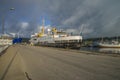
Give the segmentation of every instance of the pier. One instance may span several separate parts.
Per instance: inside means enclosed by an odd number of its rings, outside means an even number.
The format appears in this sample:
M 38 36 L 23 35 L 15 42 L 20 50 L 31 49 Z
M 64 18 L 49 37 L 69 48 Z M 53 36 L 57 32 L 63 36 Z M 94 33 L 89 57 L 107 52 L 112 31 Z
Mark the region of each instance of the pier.
M 7 48 L 4 52 L 5 53 L 0 56 L 0 80 L 120 80 L 120 56 L 110 55 L 89 52 L 83 51 L 74 50 L 66 49 L 55 48 L 47 47 L 31 46 L 27 45 L 23 45 L 17 44 L 18 45 L 13 45 Z

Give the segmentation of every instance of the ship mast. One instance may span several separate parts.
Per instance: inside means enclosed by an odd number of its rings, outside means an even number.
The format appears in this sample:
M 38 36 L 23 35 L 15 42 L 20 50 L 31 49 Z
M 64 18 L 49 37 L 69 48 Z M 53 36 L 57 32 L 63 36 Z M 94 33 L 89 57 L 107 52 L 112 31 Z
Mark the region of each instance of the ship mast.
M 42 24 L 42 32 L 44 35 L 44 29 L 45 21 L 43 17 Z

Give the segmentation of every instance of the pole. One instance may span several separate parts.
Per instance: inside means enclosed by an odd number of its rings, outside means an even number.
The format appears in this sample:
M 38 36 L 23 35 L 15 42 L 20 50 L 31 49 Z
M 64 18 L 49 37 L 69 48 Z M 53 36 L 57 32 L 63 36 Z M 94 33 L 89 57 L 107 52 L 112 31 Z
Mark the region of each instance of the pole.
M 4 31 L 5 19 L 3 15 L 2 20 L 2 34 L 4 34 Z
M 2 20 L 2 33 L 4 36 L 5 24 L 5 15 L 3 13 Z M 11 8 L 8 10 L 12 10 L 10 11 L 15 10 L 15 8 Z

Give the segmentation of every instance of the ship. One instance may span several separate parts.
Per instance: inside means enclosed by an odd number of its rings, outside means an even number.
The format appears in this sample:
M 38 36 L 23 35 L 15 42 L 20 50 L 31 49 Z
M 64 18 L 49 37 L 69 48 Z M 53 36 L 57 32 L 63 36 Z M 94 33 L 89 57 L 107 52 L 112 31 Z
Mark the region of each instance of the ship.
M 42 46 L 55 47 L 66 48 L 79 49 L 81 46 L 82 40 L 82 36 L 80 35 L 75 35 L 77 36 L 68 34 L 64 31 L 60 30 L 58 30 L 54 27 L 51 29 L 46 30 L 48 31 L 46 35 L 44 32 L 45 32 L 44 29 L 44 25 L 43 23 L 41 31 L 38 33 L 37 33 L 31 37 L 30 41 L 29 39 L 31 45 L 37 45 Z

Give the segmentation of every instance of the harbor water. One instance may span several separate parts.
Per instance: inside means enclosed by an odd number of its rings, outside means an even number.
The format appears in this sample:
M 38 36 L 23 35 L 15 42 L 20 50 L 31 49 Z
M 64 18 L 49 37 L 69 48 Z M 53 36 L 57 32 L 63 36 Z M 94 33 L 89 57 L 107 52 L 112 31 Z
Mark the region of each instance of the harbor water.
M 106 53 L 111 54 L 115 54 L 113 53 L 117 54 L 120 54 L 120 48 L 103 48 L 91 47 L 83 47 L 79 50 L 89 51 L 94 52 Z

